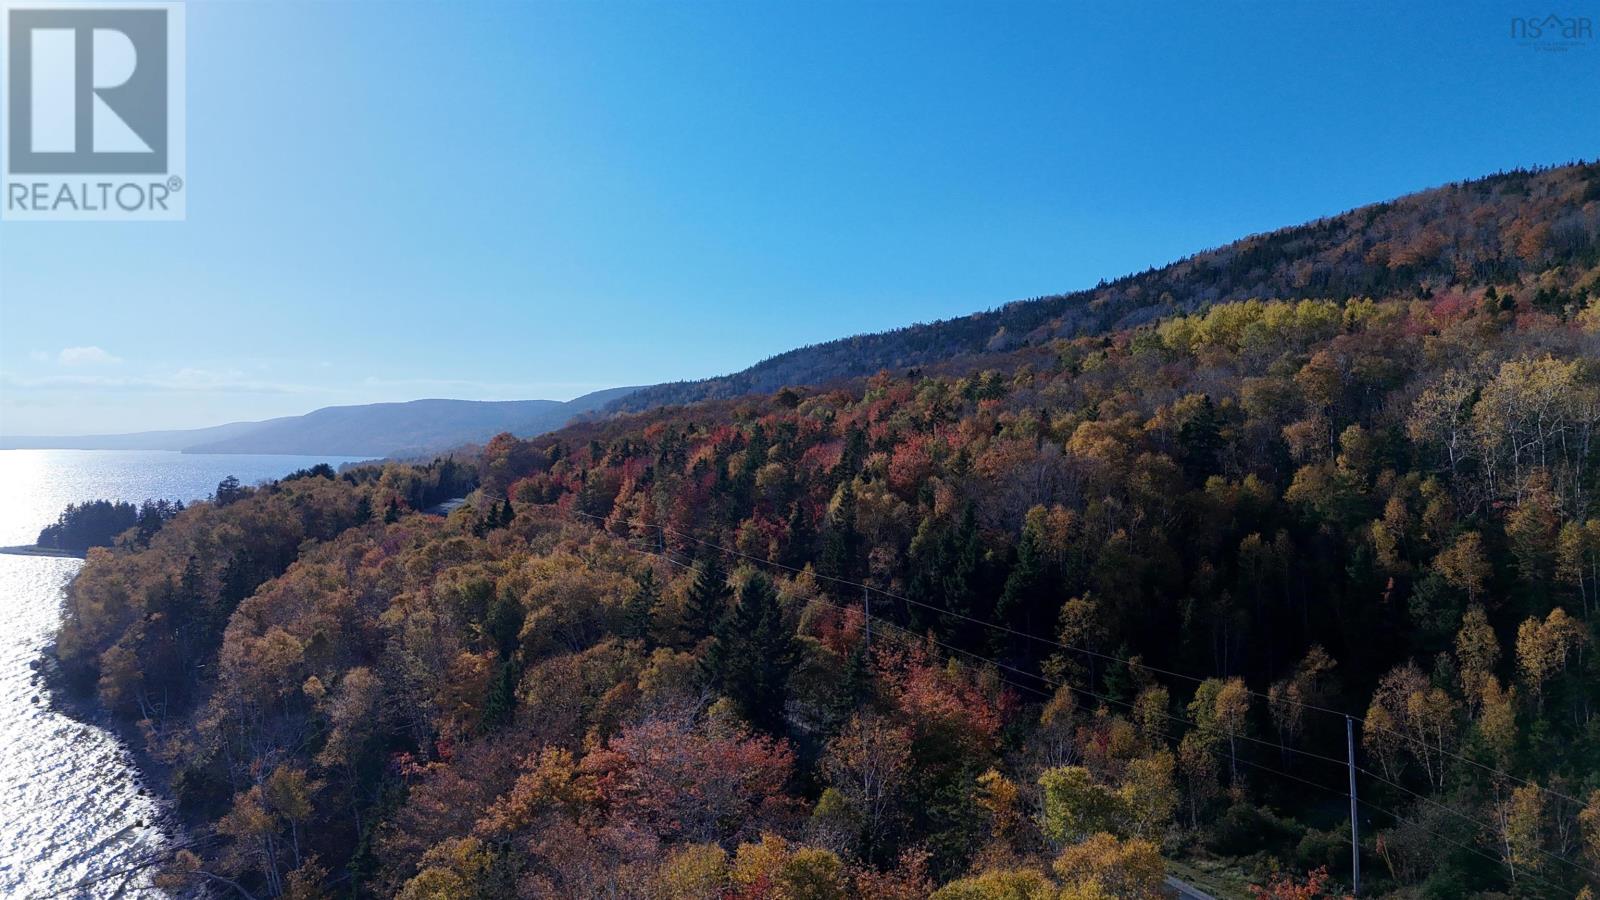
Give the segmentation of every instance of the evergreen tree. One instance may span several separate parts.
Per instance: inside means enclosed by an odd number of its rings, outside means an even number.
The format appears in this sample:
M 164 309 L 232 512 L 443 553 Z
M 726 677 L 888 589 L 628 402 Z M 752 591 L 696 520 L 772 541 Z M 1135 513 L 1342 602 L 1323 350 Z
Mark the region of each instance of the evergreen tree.
M 911 599 L 918 602 L 909 609 L 912 625 L 920 631 L 936 627 L 942 635 L 959 641 L 971 634 L 971 629 L 964 629 L 962 616 L 981 617 L 983 613 L 977 609 L 982 548 L 973 506 L 969 503 L 965 507 L 960 523 L 954 530 L 930 517 L 921 524 L 911 547 L 912 569 L 908 586 Z
M 1222 445 L 1219 420 L 1215 406 L 1210 396 L 1206 394 L 1195 413 L 1181 426 L 1178 437 L 1181 460 L 1185 473 L 1192 483 L 1203 483 L 1205 478 L 1216 470 L 1218 451 Z
M 847 480 L 836 492 L 828 514 L 819 569 L 822 574 L 838 579 L 851 580 L 855 578 L 862 553 L 863 540 L 856 528 L 856 500 L 852 483 Z
M 240 549 L 231 554 L 220 575 L 216 602 L 203 605 L 198 610 L 198 615 L 205 623 L 208 642 L 220 642 L 228 621 L 235 609 L 246 599 L 251 596 L 266 579 L 258 572 L 254 557 L 248 549 Z
M 512 660 L 505 660 L 498 664 L 485 701 L 481 727 L 485 733 L 493 733 L 511 721 L 515 710 L 515 690 L 521 675 L 521 668 Z
M 1053 580 L 1043 546 L 1042 519 L 1030 513 L 1018 545 L 1016 562 L 1011 571 L 996 607 L 996 616 L 1006 627 L 1028 634 L 1034 634 L 1036 628 L 1048 625 L 1048 610 L 1051 600 Z M 1030 648 L 1019 645 L 1011 636 L 996 631 L 992 636 L 997 653 L 1009 647 L 1026 652 Z
M 643 641 L 647 647 L 652 645 L 652 629 L 655 608 L 660 598 L 660 588 L 652 569 L 645 569 L 635 580 L 635 584 L 624 601 L 622 635 L 626 639 Z
M 847 426 L 840 461 L 830 472 L 830 480 L 836 484 L 848 483 L 859 471 L 869 451 L 866 432 L 853 423 Z
M 473 526 L 473 534 L 478 537 L 484 537 L 488 532 L 509 526 L 516 516 L 508 500 L 502 500 L 491 504 L 486 514 L 475 522 Z
M 486 629 L 502 657 L 509 658 L 518 650 L 520 633 L 525 619 L 525 612 L 521 602 L 514 592 L 506 590 L 498 590 L 488 605 Z
M 811 518 L 807 513 L 803 502 L 797 502 L 792 505 L 787 522 L 787 538 L 779 561 L 794 568 L 802 568 L 813 559 L 815 532 Z
M 230 475 L 220 481 L 213 495 L 213 500 L 216 506 L 223 507 L 239 500 L 248 494 L 248 490 L 242 487 L 239 480 L 236 476 Z
M 680 646 L 691 647 L 703 639 L 714 634 L 718 626 L 727 615 L 728 602 L 732 593 L 728 587 L 726 574 L 716 562 L 708 559 L 696 563 L 693 582 L 686 598 L 684 612 L 679 631 Z
M 190 555 L 187 560 L 179 582 L 179 595 L 183 608 L 183 613 L 188 614 L 199 608 L 204 602 L 204 581 L 197 557 Z
M 169 521 L 184 509 L 182 501 L 153 500 L 147 499 L 139 507 L 136 542 L 141 546 L 148 546 L 151 538 Z
M 774 733 L 782 732 L 788 680 L 796 661 L 796 649 L 793 633 L 784 621 L 775 589 L 768 578 L 758 573 L 746 582 L 732 614 L 724 619 L 702 663 L 707 681 L 733 702 L 744 718 L 759 728 Z
M 756 423 L 742 454 L 737 473 L 729 486 L 729 499 L 735 511 L 745 509 L 752 500 L 754 486 L 756 481 L 756 473 L 767 462 L 770 443 L 765 430 L 760 423 Z
M 1127 644 L 1123 642 L 1112 655 L 1116 657 L 1116 661 L 1107 665 L 1103 677 L 1103 685 L 1107 694 L 1124 702 L 1131 700 L 1137 693 L 1137 680 L 1136 673 L 1124 660 L 1135 656 Z
M 253 593 L 259 582 L 253 573 L 251 554 L 248 549 L 241 549 L 232 554 L 222 570 L 219 596 L 220 606 L 230 614 L 235 607 Z
M 828 715 L 836 727 L 845 724 L 864 701 L 871 696 L 872 678 L 868 657 L 868 644 L 863 640 L 856 645 L 847 660 L 845 670 L 837 681 L 829 698 Z

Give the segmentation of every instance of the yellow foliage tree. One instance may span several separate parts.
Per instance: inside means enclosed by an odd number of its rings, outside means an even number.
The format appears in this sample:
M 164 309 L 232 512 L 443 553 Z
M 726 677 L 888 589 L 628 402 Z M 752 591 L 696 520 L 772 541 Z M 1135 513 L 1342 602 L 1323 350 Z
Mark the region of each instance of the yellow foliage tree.
M 1559 607 L 1550 612 L 1542 622 L 1535 617 L 1528 619 L 1519 626 L 1516 644 L 1519 672 L 1532 693 L 1541 712 L 1543 708 L 1544 688 L 1551 678 L 1565 669 L 1572 653 L 1586 644 L 1589 638 L 1587 626 L 1571 617 Z
M 1164 885 L 1166 866 L 1155 844 L 1141 839 L 1120 840 L 1111 834 L 1100 833 L 1062 851 L 1053 864 L 1053 870 L 1068 891 L 1088 889 L 1102 892 L 1107 896 L 1132 900 L 1154 900 L 1165 895 Z
M 728 854 L 716 844 L 691 844 L 675 849 L 657 870 L 653 895 L 661 900 L 699 900 L 722 895 L 728 880 Z
M 1435 571 L 1450 584 L 1467 594 L 1470 603 L 1478 603 L 1493 572 L 1483 545 L 1482 537 L 1475 530 L 1463 534 L 1448 548 L 1437 555 L 1433 563 Z
M 1482 699 L 1485 681 L 1492 677 L 1501 655 L 1498 639 L 1482 607 L 1475 605 L 1467 609 L 1455 640 L 1456 660 L 1460 678 L 1467 697 L 1475 700 Z
M 1541 850 L 1544 809 L 1544 795 L 1537 785 L 1528 784 L 1514 788 L 1507 797 L 1494 807 L 1494 823 L 1502 859 L 1508 869 L 1511 879 L 1515 884 L 1519 872 L 1536 871 L 1542 862 Z

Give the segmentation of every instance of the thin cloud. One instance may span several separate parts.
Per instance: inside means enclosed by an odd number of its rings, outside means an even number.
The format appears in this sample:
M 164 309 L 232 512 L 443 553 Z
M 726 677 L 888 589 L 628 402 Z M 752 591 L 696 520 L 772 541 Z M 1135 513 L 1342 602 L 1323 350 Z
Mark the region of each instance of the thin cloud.
M 97 346 L 77 346 L 62 349 L 58 355 L 58 362 L 64 366 L 82 366 L 111 365 L 123 362 L 120 358 Z
M 367 388 L 394 389 L 442 390 L 497 395 L 525 399 L 537 398 L 558 399 L 555 395 L 575 395 L 616 386 L 610 382 L 490 382 L 462 379 L 424 378 L 410 378 L 390 379 L 368 376 L 360 383 Z
M 21 390 L 46 391 L 85 391 L 170 393 L 225 393 L 294 394 L 315 392 L 319 389 L 303 385 L 238 378 L 225 373 L 213 373 L 187 369 L 170 376 L 155 377 L 93 375 L 62 375 L 31 378 L 6 377 L 0 380 L 6 387 Z

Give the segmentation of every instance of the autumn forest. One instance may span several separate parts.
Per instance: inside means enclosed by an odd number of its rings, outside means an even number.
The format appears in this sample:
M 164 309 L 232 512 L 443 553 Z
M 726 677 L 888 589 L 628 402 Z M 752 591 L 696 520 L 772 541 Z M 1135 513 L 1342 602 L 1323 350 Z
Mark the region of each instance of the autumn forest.
M 57 648 L 64 679 L 105 706 L 146 754 L 186 828 L 157 876 L 164 888 L 248 897 L 950 899 L 1162 897 L 1169 874 L 1220 897 L 1343 897 L 1353 889 L 1347 731 L 1354 744 L 1362 896 L 1567 898 L 1600 890 L 1600 165 L 1578 164 L 1454 185 L 1240 243 L 1084 292 L 865 339 L 853 362 L 835 344 L 796 351 L 740 377 L 665 387 L 543 437 L 496 439 L 435 460 L 312 469 L 146 518 L 132 511 L 113 547 L 93 548 L 69 592 Z

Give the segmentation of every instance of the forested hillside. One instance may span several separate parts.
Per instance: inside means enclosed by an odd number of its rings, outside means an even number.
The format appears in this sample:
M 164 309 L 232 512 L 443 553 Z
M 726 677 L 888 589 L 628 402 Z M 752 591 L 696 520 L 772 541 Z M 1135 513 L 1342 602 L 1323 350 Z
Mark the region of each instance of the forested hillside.
M 589 422 L 528 441 L 500 435 L 473 461 L 311 474 L 187 509 L 141 544 L 94 550 L 70 593 L 58 650 L 66 673 L 138 728 L 150 752 L 173 767 L 170 792 L 193 827 L 161 882 L 262 896 L 781 898 L 1154 898 L 1169 858 L 1284 898 L 1336 895 L 1351 878 L 1344 715 L 1355 716 L 1364 895 L 1566 897 L 1600 888 L 1600 544 L 1600 176 L 1593 167 L 1494 178 L 1263 238 L 1107 288 L 1104 301 L 1019 308 L 1018 347 L 929 342 L 984 352 L 926 367 Z M 472 502 L 444 519 L 415 511 L 470 489 Z
M 1426 191 L 1302 225 L 1252 237 L 1174 263 L 1077 292 L 1015 303 L 966 317 L 844 339 L 790 351 L 728 376 L 648 387 L 611 403 L 611 409 L 638 411 L 661 405 L 770 392 L 789 385 L 814 384 L 931 364 L 964 355 L 1005 350 L 1143 324 L 1157 318 L 1196 311 L 1209 303 L 1257 298 L 1381 296 L 1412 293 L 1424 285 L 1515 281 L 1559 263 L 1590 267 L 1600 260 L 1595 202 L 1600 199 L 1600 162 L 1536 171 L 1519 170 Z

